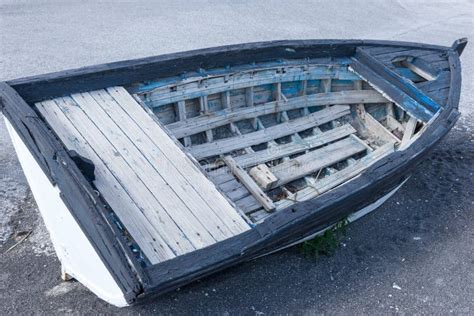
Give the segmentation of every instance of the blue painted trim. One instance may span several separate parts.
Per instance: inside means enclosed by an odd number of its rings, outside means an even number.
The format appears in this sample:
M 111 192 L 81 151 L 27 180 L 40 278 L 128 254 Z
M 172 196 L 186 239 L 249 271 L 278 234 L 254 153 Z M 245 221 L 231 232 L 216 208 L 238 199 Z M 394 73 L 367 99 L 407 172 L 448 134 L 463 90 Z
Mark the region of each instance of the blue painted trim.
M 189 73 L 179 76 L 167 78 L 159 79 L 155 81 L 148 81 L 136 86 L 131 87 L 132 93 L 144 93 L 168 85 L 193 77 L 201 77 L 202 79 L 206 79 L 206 77 L 223 75 L 255 69 L 274 68 L 286 66 L 290 67 L 295 66 L 311 65 L 313 64 L 320 63 L 320 61 L 312 60 L 281 61 L 275 62 L 258 63 L 247 65 L 242 65 L 234 67 L 230 67 L 208 70 L 206 71 L 202 69 L 198 72 Z M 348 66 L 351 62 L 350 58 L 337 58 L 331 61 L 331 64 L 337 64 L 341 66 Z M 356 80 L 359 78 L 346 70 L 339 70 L 339 74 L 344 75 L 344 80 Z M 328 70 L 320 72 L 326 74 L 328 74 Z
M 354 59 L 351 68 L 363 79 L 367 81 L 377 89 L 385 94 L 389 98 L 412 116 L 422 121 L 427 122 L 433 117 L 434 113 L 430 111 L 414 99 L 380 76 L 367 66 L 361 63 L 356 59 Z
M 358 61 L 367 66 L 373 71 L 407 94 L 412 98 L 418 101 L 419 103 L 430 111 L 435 113 L 441 109 L 441 106 L 439 105 L 429 97 L 421 91 L 411 82 L 407 79 L 401 76 L 387 67 L 381 62 L 359 47 L 356 51 L 355 57 Z
M 422 121 L 428 122 L 442 107 L 420 90 L 411 82 L 390 69 L 362 49 L 358 48 L 352 62 L 351 67 L 353 70 L 379 90 L 384 93 L 399 106 L 413 116 Z

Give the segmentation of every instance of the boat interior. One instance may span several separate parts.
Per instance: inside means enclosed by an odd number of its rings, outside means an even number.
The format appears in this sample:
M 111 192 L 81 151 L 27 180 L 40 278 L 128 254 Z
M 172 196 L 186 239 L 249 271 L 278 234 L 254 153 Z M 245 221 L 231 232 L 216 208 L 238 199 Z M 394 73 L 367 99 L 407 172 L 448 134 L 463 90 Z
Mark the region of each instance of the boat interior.
M 165 78 L 73 94 L 35 103 L 36 108 L 68 150 L 93 163 L 94 167 L 93 185 L 114 212 L 117 222 L 133 250 L 145 265 L 156 264 L 210 245 L 248 230 L 280 210 L 302 201 L 316 198 L 358 176 L 377 161 L 393 152 L 408 147 L 426 128 L 446 103 L 450 80 L 450 69 L 446 55 L 439 51 L 398 47 L 364 47 L 357 58 L 326 58 L 295 60 L 281 60 L 217 69 L 194 70 L 171 78 Z M 392 92 L 393 80 L 407 84 L 411 88 L 398 94 Z M 404 102 L 408 98 L 416 100 L 415 92 L 426 97 L 424 102 Z M 381 74 L 381 69 L 389 72 L 388 79 Z

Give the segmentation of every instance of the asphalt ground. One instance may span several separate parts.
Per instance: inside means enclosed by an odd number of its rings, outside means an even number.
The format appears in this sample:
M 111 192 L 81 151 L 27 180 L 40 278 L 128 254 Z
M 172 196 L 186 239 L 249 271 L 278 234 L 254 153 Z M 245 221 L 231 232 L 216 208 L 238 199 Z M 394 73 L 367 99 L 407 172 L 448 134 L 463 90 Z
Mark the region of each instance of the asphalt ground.
M 474 50 L 469 43 L 462 57 L 463 83 L 460 107 L 462 115 L 456 126 L 402 188 L 379 209 L 349 226 L 338 250 L 331 257 L 307 258 L 295 247 L 230 269 L 192 284 L 142 305 L 121 309 L 106 304 L 77 282 L 61 282 L 60 266 L 7 134 L 4 123 L 0 119 L 0 314 L 125 313 L 208 314 L 264 314 L 286 313 L 309 314 L 474 314 L 474 198 L 473 80 Z M 280 39 L 347 38 L 404 40 L 449 45 L 459 37 L 474 38 L 474 3 L 470 1 L 174 1 L 0 1 L 0 80 L 4 80 L 95 64 L 226 44 Z M 12 249 L 6 251 L 26 236 L 25 240 Z

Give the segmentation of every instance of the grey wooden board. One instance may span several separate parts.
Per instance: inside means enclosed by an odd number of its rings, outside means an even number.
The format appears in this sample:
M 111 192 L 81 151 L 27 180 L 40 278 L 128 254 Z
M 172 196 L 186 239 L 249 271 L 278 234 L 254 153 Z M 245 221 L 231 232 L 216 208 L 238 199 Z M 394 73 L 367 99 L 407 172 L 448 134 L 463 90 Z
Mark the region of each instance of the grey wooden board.
M 140 150 L 144 146 L 129 138 L 129 127 L 134 127 L 121 122 L 114 121 L 102 107 L 102 103 L 110 103 L 115 102 L 112 100 L 98 100 L 94 99 L 94 94 L 101 91 L 92 91 L 94 92 L 76 94 L 70 95 L 76 104 L 75 107 L 78 107 L 85 113 L 86 117 L 78 117 L 73 123 L 76 125 L 88 118 L 101 131 L 105 139 L 105 143 L 109 143 L 116 152 L 124 157 L 134 173 L 144 182 L 146 186 L 156 198 L 169 215 L 172 221 L 176 223 L 177 229 L 183 232 L 196 249 L 212 244 L 216 240 L 218 233 L 214 235 L 206 229 L 200 219 L 188 206 L 185 201 L 179 195 L 183 190 L 182 183 L 176 181 L 168 183 L 170 177 L 164 172 L 173 170 L 171 165 L 165 160 L 160 161 L 152 156 L 144 155 Z M 115 112 L 115 110 L 121 115 L 121 108 L 116 103 L 110 106 L 116 108 L 109 112 Z M 107 146 L 107 144 L 98 144 L 97 150 L 103 146 Z M 105 91 L 102 91 L 102 96 L 109 94 Z M 146 136 L 141 133 L 141 138 L 145 140 Z M 124 114 L 121 119 L 126 118 Z
M 231 180 L 235 178 L 234 177 L 233 175 L 228 168 L 229 167 L 221 167 L 221 168 L 211 171 L 207 173 L 211 180 L 217 185 Z
M 450 87 L 446 87 L 436 91 L 428 92 L 427 93 L 433 100 L 439 104 L 441 104 L 446 105 L 448 101 L 448 97 L 450 89 Z
M 299 132 L 331 121 L 346 115 L 350 114 L 349 106 L 343 105 L 335 105 L 331 107 L 311 114 L 307 116 L 273 126 L 265 129 L 231 138 L 216 141 L 199 145 L 188 147 L 189 152 L 197 159 L 202 159 L 208 157 L 226 153 L 239 149 L 258 144 Z
M 390 141 L 400 142 L 400 139 L 399 139 L 391 132 L 371 115 L 370 113 L 366 112 L 363 118 L 364 122 L 372 135 L 386 142 L 392 142 Z
M 394 143 L 388 143 L 369 153 L 365 156 L 347 167 L 328 176 L 301 190 L 289 200 L 282 200 L 275 203 L 277 211 L 290 206 L 296 202 L 304 201 L 315 198 L 328 191 L 346 182 L 360 174 L 366 169 L 378 160 L 394 151 Z M 258 222 L 265 219 L 269 214 L 263 211 L 257 211 L 250 215 L 251 219 Z M 250 207 L 250 204 L 245 206 Z
M 224 239 L 228 236 L 232 236 L 232 229 L 220 219 L 219 209 L 214 210 L 211 202 L 206 197 L 201 187 L 206 185 L 206 181 L 201 182 L 200 171 L 196 172 L 195 168 L 187 170 L 185 165 L 179 165 L 175 162 L 177 155 L 180 155 L 181 149 L 171 142 L 167 142 L 164 138 L 169 139 L 168 135 L 164 132 L 147 135 L 141 128 L 142 122 L 148 118 L 147 112 L 141 111 L 144 115 L 137 117 L 127 115 L 133 111 L 120 110 L 120 106 L 129 109 L 130 106 L 138 105 L 137 103 L 125 104 L 131 100 L 127 97 L 128 93 L 124 92 L 121 96 L 116 90 L 109 89 L 111 94 L 103 93 L 100 91 L 90 93 L 95 98 L 98 103 L 116 124 L 118 127 L 125 126 L 124 132 L 133 144 L 139 144 L 139 146 L 135 146 L 138 150 L 137 154 L 143 155 L 151 163 L 149 163 L 158 174 L 165 181 L 165 185 L 169 186 L 175 194 L 187 207 L 196 218 L 209 232 L 213 236 L 215 240 L 220 240 Z M 209 216 L 209 211 L 213 211 L 216 216 Z M 152 169 L 148 169 L 152 173 Z M 233 222 L 229 223 L 233 226 Z
M 95 152 L 96 156 L 84 155 L 98 165 L 105 165 L 113 176 L 108 176 L 108 180 L 115 178 L 139 208 L 152 219 L 147 225 L 160 232 L 162 238 L 177 255 L 201 248 L 234 235 L 249 228 L 233 207 L 170 138 L 133 98 L 123 88 L 115 88 L 108 91 L 103 90 L 73 95 L 72 98 L 65 98 L 63 103 L 54 102 L 65 115 L 66 120 L 70 122 L 69 133 L 59 138 L 82 136 L 91 149 Z M 141 124 L 150 128 L 152 123 L 156 130 L 152 136 L 145 132 L 135 119 Z M 134 213 L 118 216 L 127 228 L 127 219 L 136 217 Z M 176 166 L 167 158 L 167 154 L 180 161 L 180 169 L 176 171 Z M 105 181 L 104 185 L 113 187 L 115 183 L 109 183 L 101 178 L 95 181 Z M 104 196 L 108 202 L 115 199 L 115 195 Z M 212 199 L 214 210 L 206 200 Z M 202 192 L 198 191 L 206 186 L 211 187 Z M 139 245 L 148 241 L 136 240 Z M 212 191 L 216 196 L 208 195 Z M 132 237 L 140 239 L 134 235 L 131 231 Z M 197 205 L 204 208 L 198 209 Z
M 293 198 L 297 201 L 304 201 L 315 197 L 347 181 L 357 175 L 384 156 L 394 151 L 394 143 L 392 142 L 384 145 L 369 153 L 365 156 L 349 166 L 326 177 L 316 182 L 312 185 L 298 192 L 298 194 Z M 276 203 L 278 209 L 282 209 L 294 203 L 296 201 L 283 200 Z
M 227 192 L 226 193 L 229 199 L 230 199 L 233 201 L 235 201 L 245 197 L 249 195 L 250 194 L 247 188 L 246 188 L 239 182 L 237 182 L 236 186 L 232 189 Z
M 374 90 L 364 90 L 362 91 L 342 91 L 330 93 L 320 93 L 291 98 L 286 101 L 274 101 L 253 107 L 247 107 L 236 109 L 225 109 L 217 112 L 188 119 L 169 124 L 166 127 L 172 132 L 175 137 L 179 138 L 190 135 L 237 121 L 254 118 L 263 115 L 296 109 L 314 106 L 324 106 L 336 104 L 380 103 L 389 102 L 380 93 Z
M 230 169 L 243 185 L 258 202 L 268 211 L 271 211 L 276 208 L 272 201 L 262 190 L 253 179 L 249 176 L 247 172 L 239 166 L 231 156 L 227 156 L 223 158 L 225 162 Z
M 245 214 L 248 214 L 252 212 L 261 208 L 261 206 L 258 202 L 253 196 L 249 195 L 235 201 L 235 203 Z
M 216 224 L 223 223 L 233 234 L 237 234 L 249 229 L 248 225 L 224 196 L 219 192 L 214 184 L 207 178 L 194 160 L 187 156 L 184 152 L 169 136 L 161 127 L 158 121 L 154 119 L 140 107 L 138 105 L 130 94 L 123 87 L 114 87 L 106 90 L 117 100 L 120 100 L 119 105 L 123 107 L 124 111 L 129 114 L 150 140 L 152 140 L 157 147 L 161 148 L 163 153 L 174 168 L 177 173 L 173 174 L 174 177 L 181 177 L 188 180 L 187 184 L 193 189 L 187 191 L 192 195 L 194 190 L 207 205 L 203 215 L 211 224 L 214 220 Z M 189 202 L 189 207 L 195 207 L 190 204 L 196 204 L 200 205 L 200 200 L 191 200 Z M 224 226 L 219 226 L 218 229 L 225 230 Z M 232 235 L 226 235 L 227 238 Z
M 164 232 L 158 231 L 153 224 L 155 220 L 155 215 L 150 212 L 155 211 L 145 206 L 139 206 L 133 198 L 135 193 L 133 189 L 146 191 L 142 182 L 135 177 L 130 177 L 127 182 L 132 185 L 132 192 L 129 191 L 129 187 L 120 181 L 127 169 L 121 156 L 115 156 L 116 164 L 122 162 L 124 167 L 117 170 L 111 171 L 78 130 L 72 124 L 61 110 L 56 103 L 66 102 L 59 98 L 53 101 L 47 101 L 36 104 L 37 108 L 67 148 L 76 150 L 79 154 L 92 160 L 95 166 L 95 174 L 96 180 L 93 182 L 99 191 L 109 203 L 129 232 L 134 238 L 139 246 L 151 263 L 158 263 L 175 257 L 174 251 L 170 248 L 164 238 Z M 184 239 L 184 245 L 189 245 L 188 241 Z M 107 154 L 102 152 L 102 157 Z
M 416 118 L 412 117 L 411 116 L 406 125 L 400 147 L 404 147 L 407 143 L 408 144 L 413 135 L 415 131 L 417 122 Z
M 150 105 L 154 107 L 203 96 L 223 92 L 229 90 L 241 89 L 256 86 L 281 82 L 286 82 L 334 78 L 344 80 L 352 80 L 357 79 L 357 76 L 348 71 L 346 66 L 334 64 L 332 65 L 310 65 L 287 67 L 282 67 L 257 71 L 242 72 L 236 73 L 230 75 L 207 78 L 197 78 L 189 79 L 181 83 L 176 83 L 170 86 L 165 86 L 154 89 L 150 91 L 138 92 L 138 95 L 146 94 Z M 280 68 L 285 68 L 285 72 L 280 72 Z
M 278 182 L 273 187 L 279 186 L 300 178 L 304 176 L 318 171 L 361 152 L 366 151 L 366 147 L 352 138 L 347 138 L 328 145 L 284 162 L 271 168 L 271 172 L 278 178 Z
M 295 142 L 279 145 L 249 154 L 235 157 L 235 161 L 243 168 L 245 168 L 287 156 L 293 155 L 337 140 L 356 132 L 356 130 L 351 126 L 347 124 L 330 130 L 320 134 L 307 137 Z

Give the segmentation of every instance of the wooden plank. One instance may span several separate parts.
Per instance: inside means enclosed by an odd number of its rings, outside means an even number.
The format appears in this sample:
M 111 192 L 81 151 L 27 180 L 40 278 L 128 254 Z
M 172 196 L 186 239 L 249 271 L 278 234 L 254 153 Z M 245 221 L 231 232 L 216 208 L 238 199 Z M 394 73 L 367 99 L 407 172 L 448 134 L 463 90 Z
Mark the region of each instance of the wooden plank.
M 446 104 L 448 101 L 449 90 L 450 92 L 451 88 L 449 87 L 435 91 L 430 92 L 426 93 L 434 100 L 440 104 Z
M 430 81 L 436 79 L 436 75 L 434 75 L 430 72 L 429 72 L 422 68 L 418 65 L 411 62 L 405 62 L 404 65 L 413 72 L 415 73 L 424 79 Z
M 332 83 L 332 79 L 323 79 L 322 81 L 321 79 L 322 88 L 324 93 L 330 93 L 331 91 Z M 335 129 L 335 123 L 336 122 L 332 121 L 330 123 L 331 128 Z M 344 102 L 340 102 L 345 104 L 347 104 Z M 326 104 L 326 108 L 328 107 Z
M 162 230 L 164 238 L 175 253 L 182 254 L 196 249 L 176 225 L 161 204 L 154 198 L 152 194 L 143 182 L 133 171 L 123 156 L 109 143 L 107 139 L 102 133 L 84 113 L 73 99 L 69 97 L 55 99 L 58 111 L 62 111 L 65 117 L 75 129 L 70 128 L 71 131 L 75 131 L 74 134 L 66 134 L 66 137 L 72 137 L 72 139 L 82 137 L 93 149 L 97 150 L 97 156 L 100 157 L 117 179 L 120 179 L 120 183 L 125 186 L 133 199 L 142 208 L 153 227 L 161 227 L 160 220 L 167 225 Z M 92 160 L 94 156 L 85 156 Z M 115 198 L 108 196 L 109 200 Z M 141 191 L 133 188 L 136 187 Z
M 231 156 L 225 156 L 223 159 L 227 165 L 233 173 L 239 180 L 249 191 L 256 200 L 259 201 L 266 211 L 272 211 L 276 208 L 272 200 L 266 195 L 247 173 L 247 172 L 240 167 Z
M 387 116 L 386 118 L 386 122 L 389 129 L 390 130 L 398 130 L 401 132 L 405 131 L 404 130 L 404 128 L 402 124 L 392 116 Z
M 89 93 L 99 106 L 110 118 L 116 125 L 118 129 L 123 130 L 123 136 L 129 139 L 128 144 L 123 147 L 128 149 L 129 154 L 142 155 L 148 164 L 142 168 L 154 176 L 150 181 L 160 182 L 159 176 L 164 180 L 163 185 L 170 189 L 167 199 L 181 201 L 189 211 L 179 210 L 177 206 L 175 211 L 168 212 L 179 212 L 178 216 L 186 214 L 196 217 L 195 227 L 207 230 L 212 237 L 216 240 L 222 240 L 233 235 L 232 230 L 226 226 L 220 218 L 219 214 L 212 215 L 212 203 L 206 201 L 193 183 L 197 172 L 184 175 L 180 168 L 171 163 L 170 158 L 182 151 L 176 145 L 163 148 L 163 141 L 158 134 L 152 138 L 147 136 L 140 127 L 126 112 L 122 110 L 119 103 L 105 91 L 103 90 Z M 93 109 L 87 109 L 95 117 L 99 117 L 102 113 Z M 164 132 L 161 136 L 168 137 Z M 148 116 L 145 111 L 142 110 L 144 115 Z M 161 193 L 165 196 L 165 189 Z M 171 213 L 174 219 L 174 213 Z
M 219 187 L 223 193 L 227 193 L 226 194 L 236 190 L 240 187 L 242 187 L 242 186 L 238 180 L 236 179 L 234 174 L 232 172 L 232 179 L 226 182 L 219 184 Z M 235 200 L 233 199 L 232 199 L 230 200 Z
M 223 108 L 228 109 L 232 108 L 231 107 L 230 98 L 230 91 L 223 91 L 221 95 L 221 101 L 223 105 Z
M 178 117 L 180 121 L 186 120 L 186 114 L 185 101 L 179 101 L 178 104 Z M 191 145 L 191 141 L 190 137 L 184 137 L 184 146 L 188 147 L 189 146 Z
M 367 129 L 371 132 L 372 135 L 381 139 L 385 141 L 386 142 L 394 142 L 399 143 L 400 139 L 392 133 L 379 122 L 370 114 L 367 111 L 366 113 L 363 120 L 366 125 Z
M 234 187 L 230 190 L 227 192 L 225 192 L 226 196 L 232 201 L 235 201 L 245 197 L 249 195 L 250 193 L 248 189 L 239 182 L 236 180 L 231 182 L 236 182 Z
M 209 143 L 197 145 L 189 147 L 189 151 L 197 160 L 230 152 L 239 149 L 258 144 L 289 135 L 326 123 L 350 113 L 349 106 L 341 105 L 336 105 L 329 108 L 311 114 L 305 117 L 300 118 L 261 130 L 227 139 L 224 139 Z
M 356 106 L 356 113 L 359 118 L 363 120 L 365 116 L 366 111 L 365 110 L 365 102 L 359 102 Z M 356 80 L 358 81 L 354 81 L 354 89 L 357 91 L 362 91 L 362 80 Z
M 355 134 L 351 134 L 350 136 L 351 138 L 365 147 L 366 147 L 367 151 L 369 152 L 373 151 L 373 148 L 369 146 L 367 142 L 361 139 Z M 350 161 L 354 158 L 349 158 L 348 161 Z
M 371 54 L 375 56 L 395 53 L 400 54 L 407 51 L 412 50 L 412 48 L 409 48 L 405 46 L 362 46 L 363 49 L 367 51 Z
M 159 137 L 159 145 L 171 165 L 185 178 L 192 179 L 191 186 L 211 208 L 212 212 L 206 215 L 206 217 L 215 216 L 223 221 L 227 227 L 237 234 L 250 228 L 246 222 L 224 196 L 219 192 L 215 186 L 203 173 L 197 164 L 181 150 L 176 150 L 176 145 L 173 141 L 160 126 L 158 121 L 154 120 L 152 115 L 147 114 L 135 101 L 129 93 L 123 87 L 115 87 L 106 89 L 109 93 L 123 109 L 143 131 L 146 135 L 156 143 Z
M 390 102 L 385 104 L 386 108 L 387 116 L 390 116 L 394 118 L 395 116 L 395 112 L 393 103 Z
M 417 123 L 417 119 L 411 116 L 406 125 L 401 143 L 400 147 L 404 147 L 407 145 L 414 134 L 416 127 Z
M 148 95 L 147 99 L 152 107 L 156 107 L 184 100 L 196 98 L 229 90 L 241 89 L 260 85 L 273 84 L 280 82 L 286 82 L 323 79 L 333 78 L 347 80 L 354 80 L 358 78 L 348 70 L 345 66 L 332 64 L 333 65 L 309 65 L 305 71 L 301 71 L 303 66 L 289 67 L 285 67 L 285 72 L 280 72 L 279 68 L 267 69 L 259 71 L 254 71 L 234 73 L 226 76 L 224 75 L 207 79 L 199 78 L 195 78 L 194 81 L 184 83 L 179 85 L 179 89 L 172 91 L 166 87 L 162 87 L 155 89 L 135 92 L 139 95 L 145 93 Z
M 426 93 L 433 91 L 436 91 L 445 88 L 449 87 L 451 82 L 450 71 L 442 71 L 435 80 L 422 82 L 415 85 L 419 88 L 419 89 Z
M 286 102 L 273 101 L 253 107 L 246 107 L 233 110 L 225 109 L 206 116 L 200 116 L 169 124 L 166 127 L 172 132 L 175 137 L 180 138 L 204 131 L 210 128 L 214 128 L 245 119 L 251 119 L 263 115 L 275 113 L 313 106 L 324 106 L 336 104 L 378 103 L 387 102 L 387 99 L 378 92 L 374 90 L 364 90 L 362 91 L 343 91 L 328 93 L 321 93 L 291 98 Z
M 351 156 L 366 150 L 366 147 L 350 138 L 348 138 L 315 150 L 289 160 L 273 167 L 270 170 L 278 180 L 272 187 L 277 187 L 300 178 L 306 175 L 316 172 L 321 169 L 332 165 Z
M 318 196 L 336 187 L 337 186 L 346 182 L 359 174 L 378 160 L 388 154 L 394 152 L 394 143 L 388 143 L 369 153 L 355 163 L 314 183 L 311 187 L 307 187 L 297 193 L 294 200 L 283 200 L 275 202 L 277 211 L 283 209 L 297 202 L 305 201 Z
M 207 174 L 214 184 L 218 185 L 220 184 L 231 180 L 235 178 L 228 168 L 224 166 L 218 169 L 210 171 L 207 172 Z
M 201 115 L 207 116 L 209 114 L 208 97 L 206 96 L 201 96 L 199 99 L 200 109 Z M 207 142 L 212 142 L 213 140 L 213 134 L 211 129 L 207 128 L 205 131 L 206 139 Z
M 158 263 L 176 257 L 174 252 L 165 240 L 166 236 L 164 231 L 157 229 L 154 212 L 159 212 L 161 209 L 157 207 L 153 209 L 143 205 L 139 206 L 134 198 L 136 195 L 136 191 L 147 191 L 143 184 L 138 178 L 129 177 L 128 182 L 129 186 L 123 183 L 123 179 L 126 174 L 127 166 L 123 163 L 123 168 L 116 170 L 110 170 L 106 164 L 102 161 L 103 154 L 100 156 L 96 153 L 82 135 L 59 108 L 56 102 L 64 102 L 59 99 L 55 101 L 46 101 L 36 104 L 37 108 L 67 148 L 76 151 L 82 156 L 92 160 L 94 164 L 95 168 L 94 172 L 95 178 L 94 184 L 99 191 L 116 214 L 122 223 L 151 263 Z M 121 157 L 115 157 L 114 160 L 121 161 Z M 184 245 L 189 244 L 185 239 Z
M 447 58 L 443 56 L 443 52 L 439 52 L 437 53 L 433 51 L 425 50 L 412 49 L 401 52 L 395 52 L 383 54 L 379 54 L 375 56 L 380 61 L 388 65 L 392 64 L 392 61 L 397 60 L 405 59 L 407 57 L 420 58 L 424 59 L 428 62 L 435 60 L 444 60 Z
M 303 141 L 279 145 L 250 154 L 243 155 L 235 157 L 234 158 L 241 167 L 245 168 L 281 158 L 287 156 L 303 152 L 316 147 L 322 146 L 330 142 L 338 140 L 356 132 L 356 130 L 350 125 L 347 124 L 342 126 L 332 129 L 320 134 L 307 137 L 302 140 Z
M 247 195 L 247 196 L 235 201 L 236 206 L 240 209 L 246 214 L 248 214 L 258 209 L 262 208 L 260 203 L 251 195 Z
M 62 109 L 80 131 L 86 126 L 78 127 L 85 121 L 89 121 L 90 137 L 86 138 L 88 142 L 94 142 L 93 148 L 101 152 L 103 148 L 108 148 L 117 155 L 121 155 L 129 167 L 129 177 L 136 176 L 141 180 L 169 216 L 177 235 L 184 235 L 195 248 L 200 248 L 214 243 L 217 239 L 202 224 L 198 218 L 178 195 L 179 185 L 176 183 L 168 184 L 168 176 L 161 171 L 166 167 L 162 162 L 158 170 L 153 164 L 137 147 L 133 140 L 128 137 L 130 132 L 134 138 L 133 125 L 123 123 L 118 125 L 110 117 L 115 111 L 105 112 L 101 106 L 104 101 L 97 102 L 92 95 L 97 92 L 71 94 L 72 103 Z M 109 105 L 119 111 L 120 107 L 114 104 Z M 140 133 L 141 138 L 145 139 L 144 134 Z M 117 116 L 122 114 L 117 111 Z M 104 95 L 108 93 L 102 90 Z M 92 140 L 95 136 L 98 140 Z M 74 110 L 69 109 L 74 106 Z M 126 127 L 126 131 L 121 130 Z

